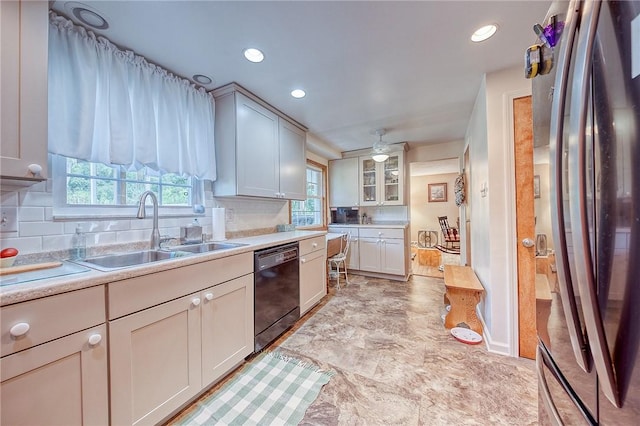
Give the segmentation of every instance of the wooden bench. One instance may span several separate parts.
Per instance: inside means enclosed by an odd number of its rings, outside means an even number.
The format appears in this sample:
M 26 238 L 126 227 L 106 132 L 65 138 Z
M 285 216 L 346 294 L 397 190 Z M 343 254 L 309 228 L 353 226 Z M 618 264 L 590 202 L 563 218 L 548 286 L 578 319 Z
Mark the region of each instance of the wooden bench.
M 482 336 L 482 324 L 476 314 L 476 307 L 480 300 L 485 290 L 471 267 L 445 264 L 444 267 L 444 279 L 446 290 L 446 297 L 450 303 L 450 310 L 446 316 L 445 321 L 445 327 L 449 329 L 457 326 L 461 323 L 465 323 L 473 330 Z

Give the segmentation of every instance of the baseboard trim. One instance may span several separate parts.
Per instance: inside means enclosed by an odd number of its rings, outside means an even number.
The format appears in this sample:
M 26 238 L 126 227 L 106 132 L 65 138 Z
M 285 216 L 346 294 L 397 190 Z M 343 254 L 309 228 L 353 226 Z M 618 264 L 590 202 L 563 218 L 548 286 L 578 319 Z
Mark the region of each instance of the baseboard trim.
M 489 352 L 507 356 L 511 356 L 510 347 L 507 343 L 494 341 L 482 315 L 482 312 L 476 306 L 476 313 L 482 324 L 483 328 L 483 336 L 486 348 Z

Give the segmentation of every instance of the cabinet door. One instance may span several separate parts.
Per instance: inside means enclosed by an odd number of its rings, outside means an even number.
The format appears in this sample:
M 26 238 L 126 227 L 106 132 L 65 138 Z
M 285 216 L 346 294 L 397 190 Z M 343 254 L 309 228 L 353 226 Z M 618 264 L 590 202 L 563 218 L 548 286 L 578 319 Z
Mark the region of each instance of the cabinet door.
M 156 424 L 199 392 L 201 388 L 201 345 L 200 298 L 199 294 L 186 296 L 109 322 L 110 344 L 110 376 L 111 422 L 115 425 Z
M 360 205 L 366 206 L 373 205 L 379 205 L 380 201 L 378 191 L 378 163 L 369 157 L 359 157 L 360 159 L 359 163 L 360 185 Z
M 380 239 L 374 238 L 365 238 L 359 237 L 359 252 L 360 270 L 364 271 L 379 272 L 381 271 Z
M 347 268 L 349 269 L 360 270 L 360 260 L 359 239 L 357 236 L 357 229 L 355 235 L 351 237 L 349 250 L 347 258 Z
M 237 161 L 237 194 L 242 195 L 275 198 L 279 192 L 279 177 L 278 116 L 240 93 L 236 93 L 236 111 L 237 151 L 236 155 Z
M 47 178 L 47 77 L 48 3 L 44 1 L 0 1 L 0 112 L 0 169 L 3 177 L 33 177 L 28 172 L 28 166 L 33 163 L 40 165 L 42 169 L 41 178 Z
M 279 164 L 280 178 L 279 191 L 282 198 L 293 200 L 304 200 L 307 198 L 306 183 L 306 132 L 285 120 L 281 118 L 279 120 Z
M 250 274 L 218 285 L 203 291 L 202 316 L 202 374 L 203 388 L 220 378 L 243 360 L 247 356 L 253 352 L 254 342 L 254 289 L 253 274 Z
M 2 358 L 0 393 L 1 409 L 0 425 L 109 425 L 106 325 L 100 325 Z M 100 336 L 99 342 L 93 342 L 92 346 L 88 339 L 93 336 Z
M 326 294 L 326 266 L 327 262 L 326 257 L 326 252 L 322 249 L 303 256 L 299 259 L 300 265 L 300 310 L 301 316 L 318 303 Z
M 391 154 L 388 159 L 379 165 L 381 174 L 378 180 L 380 183 L 380 199 L 383 205 L 404 205 L 404 176 L 403 153 L 401 153 Z
M 405 264 L 404 241 L 397 239 L 385 239 L 381 241 L 382 257 L 382 272 L 390 274 L 401 275 L 405 275 Z
M 351 207 L 360 205 L 359 188 L 359 161 L 357 157 L 348 158 L 330 161 L 328 173 L 329 175 L 329 191 L 330 207 Z

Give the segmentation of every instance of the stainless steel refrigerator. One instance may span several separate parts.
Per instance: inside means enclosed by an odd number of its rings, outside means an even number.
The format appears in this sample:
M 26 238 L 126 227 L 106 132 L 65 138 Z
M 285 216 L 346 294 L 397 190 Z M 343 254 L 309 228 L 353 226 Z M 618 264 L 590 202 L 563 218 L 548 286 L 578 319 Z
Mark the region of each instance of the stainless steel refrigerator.
M 544 21 L 535 26 L 535 32 L 540 35 L 536 72 L 541 74 L 533 77 L 534 141 L 536 146 L 549 144 L 549 164 L 553 244 L 556 258 L 557 286 L 552 286 L 551 310 L 545 332 L 540 332 L 537 358 L 540 424 L 575 424 L 640 425 L 640 1 L 588 1 L 553 2 Z

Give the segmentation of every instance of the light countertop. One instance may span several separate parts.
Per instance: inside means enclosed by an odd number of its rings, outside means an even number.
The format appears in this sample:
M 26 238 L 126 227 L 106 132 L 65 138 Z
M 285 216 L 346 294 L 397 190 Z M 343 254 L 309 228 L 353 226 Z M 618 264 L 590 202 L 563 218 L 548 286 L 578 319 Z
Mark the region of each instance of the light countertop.
M 398 229 L 404 229 L 409 226 L 408 222 L 378 222 L 380 223 L 364 224 L 330 224 L 329 227 L 332 228 L 352 227 L 355 228 L 375 228 Z
M 192 255 L 106 272 L 90 269 L 86 272 L 79 273 L 0 287 L 0 306 L 2 306 L 80 289 L 122 280 L 216 259 L 253 251 L 273 246 L 302 240 L 326 234 L 326 231 L 291 231 L 228 240 L 224 242 L 248 244 L 247 245 L 224 250 Z

